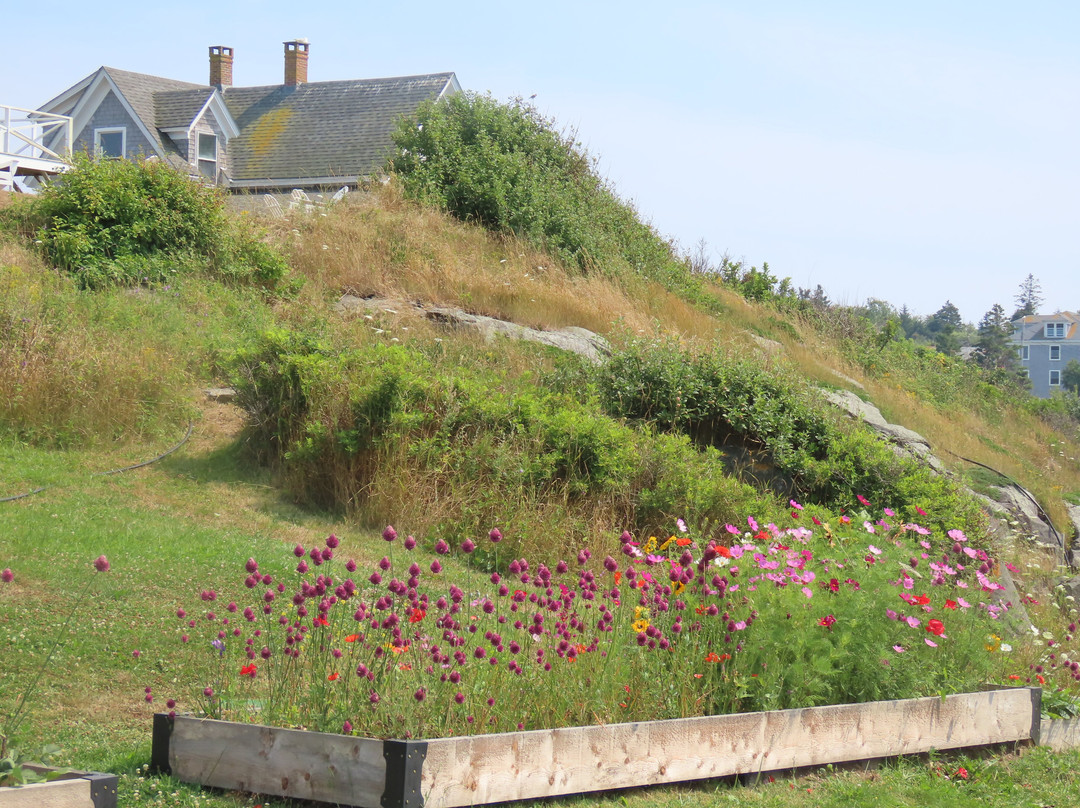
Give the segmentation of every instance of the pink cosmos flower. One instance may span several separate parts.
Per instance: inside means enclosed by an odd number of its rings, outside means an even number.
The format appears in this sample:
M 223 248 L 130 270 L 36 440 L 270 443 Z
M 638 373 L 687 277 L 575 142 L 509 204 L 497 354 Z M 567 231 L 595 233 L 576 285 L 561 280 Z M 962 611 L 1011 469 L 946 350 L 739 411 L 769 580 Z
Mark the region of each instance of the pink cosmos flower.
M 802 592 L 808 599 L 813 597 L 813 591 L 808 587 L 804 586 L 801 590 Z
M 929 646 L 934 648 L 938 647 L 937 643 L 928 638 L 924 638 L 924 642 Z
M 914 617 L 909 616 L 905 618 L 905 622 L 912 628 L 916 628 L 921 625 L 921 621 Z
M 903 646 L 899 645 L 895 645 L 894 644 L 893 649 L 896 653 L 904 653 L 906 650 Z

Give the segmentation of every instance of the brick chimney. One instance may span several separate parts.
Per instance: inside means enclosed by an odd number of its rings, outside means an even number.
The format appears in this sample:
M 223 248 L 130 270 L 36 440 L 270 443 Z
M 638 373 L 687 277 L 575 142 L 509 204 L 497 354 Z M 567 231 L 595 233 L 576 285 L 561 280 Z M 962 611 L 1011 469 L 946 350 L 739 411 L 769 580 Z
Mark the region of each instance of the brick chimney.
M 307 74 L 309 45 L 307 39 L 298 39 L 291 41 L 285 42 L 285 66 L 284 85 L 289 86 L 295 86 L 307 82 Z
M 230 87 L 233 82 L 233 48 L 224 46 L 209 46 L 210 76 L 209 84 L 221 88 Z

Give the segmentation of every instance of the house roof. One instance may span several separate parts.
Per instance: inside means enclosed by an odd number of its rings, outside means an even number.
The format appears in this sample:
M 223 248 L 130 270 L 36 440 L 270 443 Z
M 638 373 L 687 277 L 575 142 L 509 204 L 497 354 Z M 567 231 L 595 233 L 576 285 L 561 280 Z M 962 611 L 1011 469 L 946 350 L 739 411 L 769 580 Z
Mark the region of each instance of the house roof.
M 230 87 L 222 92 L 227 106 L 241 132 L 229 145 L 232 181 L 293 180 L 300 178 L 353 178 L 374 172 L 386 160 L 391 143 L 390 135 L 400 116 L 414 112 L 420 103 L 458 88 L 453 72 L 403 77 L 309 83 L 296 86 Z
M 163 93 L 171 94 L 177 91 L 205 90 L 208 94 L 213 89 L 208 87 L 204 88 L 197 84 L 127 71 L 108 67 L 101 68 L 111 79 L 145 127 L 151 138 L 162 154 L 176 153 L 174 147 L 163 138 L 161 131 L 162 125 L 157 122 L 156 95 Z
M 188 166 L 165 131 L 189 128 L 208 105 L 216 109 L 228 134 L 228 183 L 240 187 L 292 187 L 311 180 L 348 181 L 373 173 L 385 162 L 392 143 L 391 134 L 400 116 L 413 113 L 421 102 L 460 90 L 455 74 L 450 72 L 400 77 L 251 87 L 215 87 L 104 67 L 41 107 L 46 111 L 62 111 L 67 114 L 96 105 L 106 82 L 114 86 L 162 157 L 184 169 Z
M 1080 314 L 1066 311 L 1048 315 L 1030 315 L 1019 318 L 1013 321 L 1014 331 L 1014 340 L 1019 341 L 1039 340 L 1045 338 L 1044 326 L 1048 323 L 1055 323 L 1062 322 L 1066 324 L 1065 339 L 1073 340 L 1080 337 Z

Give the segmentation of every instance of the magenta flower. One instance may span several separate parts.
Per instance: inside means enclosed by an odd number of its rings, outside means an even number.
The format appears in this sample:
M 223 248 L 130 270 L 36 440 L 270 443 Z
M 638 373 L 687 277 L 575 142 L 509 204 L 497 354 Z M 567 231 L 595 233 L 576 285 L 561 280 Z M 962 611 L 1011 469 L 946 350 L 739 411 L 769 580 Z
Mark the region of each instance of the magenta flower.
M 352 724 L 347 720 L 343 724 L 342 733 L 347 735 L 351 733 L 353 728 Z
M 110 568 L 110 564 L 105 555 L 101 555 L 93 561 L 93 565 L 96 571 L 101 572 L 107 572 Z
M 502 540 L 503 536 L 501 532 L 496 528 L 492 528 L 489 532 L 489 538 L 493 543 L 497 543 Z
M 340 543 L 339 539 L 334 534 L 330 534 L 325 542 L 326 546 L 332 549 L 336 549 Z
M 393 542 L 397 537 L 397 533 L 393 526 L 389 525 L 382 531 L 382 538 L 387 542 Z
M 5 568 L 0 574 L 0 581 L 7 583 L 11 583 L 14 579 L 14 574 L 10 568 Z
M 248 573 L 254 573 L 258 570 L 258 565 L 254 558 L 249 558 L 245 564 L 245 568 Z
M 470 553 L 474 551 L 475 545 L 471 539 L 465 539 L 460 548 L 466 553 Z

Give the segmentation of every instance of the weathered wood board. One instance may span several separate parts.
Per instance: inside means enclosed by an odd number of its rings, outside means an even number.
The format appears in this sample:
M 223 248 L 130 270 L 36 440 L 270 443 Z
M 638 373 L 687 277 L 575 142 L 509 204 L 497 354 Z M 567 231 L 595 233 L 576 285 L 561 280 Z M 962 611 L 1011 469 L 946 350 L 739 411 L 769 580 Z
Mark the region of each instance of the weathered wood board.
M 1050 747 L 1055 752 L 1066 751 L 1080 747 L 1080 718 L 1072 718 L 1070 719 L 1045 719 L 1041 720 L 1040 744 Z
M 370 808 L 449 808 L 790 769 L 941 750 L 1039 739 L 1041 689 L 1012 688 L 951 696 L 625 724 L 521 732 L 412 742 L 376 740 L 184 717 L 155 719 L 154 762 L 182 780 L 223 788 Z
M 386 780 L 386 763 L 383 756 L 384 742 L 379 740 L 177 716 L 174 721 L 168 744 L 168 765 L 173 775 L 182 780 L 226 789 L 351 805 L 379 807 Z
M 0 788 L 0 808 L 94 808 L 90 782 L 82 779 L 75 779 L 26 785 L 16 788 Z
M 446 808 L 760 772 L 1029 739 L 1038 719 L 1038 700 L 1029 689 L 1015 689 L 929 698 L 607 726 L 538 731 L 429 741 L 421 785 L 425 808 Z

